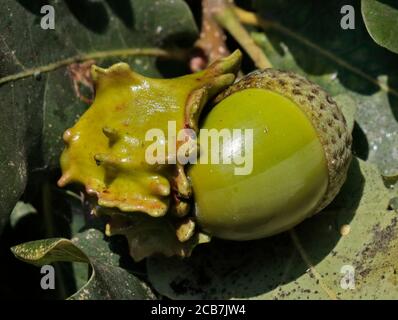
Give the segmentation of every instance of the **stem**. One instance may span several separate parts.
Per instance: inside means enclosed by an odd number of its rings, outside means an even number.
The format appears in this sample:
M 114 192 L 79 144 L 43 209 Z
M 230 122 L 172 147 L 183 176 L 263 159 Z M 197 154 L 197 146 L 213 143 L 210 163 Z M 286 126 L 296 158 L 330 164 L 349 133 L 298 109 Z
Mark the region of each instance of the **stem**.
M 219 5 L 213 1 L 215 0 L 202 0 L 202 18 L 200 38 L 195 42 L 195 47 L 203 51 L 209 64 L 221 58 L 225 57 L 229 55 L 229 51 L 227 47 L 225 42 L 226 38 L 224 31 L 219 24 L 215 19 L 213 12 L 213 7 Z
M 18 73 L 0 78 L 0 85 L 23 78 L 29 77 L 39 73 L 46 73 L 71 64 L 87 60 L 98 59 L 113 57 L 140 56 L 150 56 L 180 60 L 184 60 L 187 56 L 187 52 L 183 50 L 177 50 L 175 49 L 171 51 L 155 48 L 131 48 L 127 49 L 122 49 L 105 51 L 101 51 L 73 56 L 65 59 L 42 66 L 28 69 Z
M 248 54 L 255 64 L 257 68 L 263 69 L 272 67 L 272 65 L 260 47 L 256 44 L 247 31 L 243 26 L 240 21 L 234 10 L 232 5 L 224 0 L 225 1 L 217 1 L 218 6 L 214 10 L 214 14 L 215 18 L 219 24 L 231 34 Z
M 273 26 L 275 22 L 263 19 L 259 16 L 253 12 L 247 11 L 238 7 L 234 6 L 233 9 L 239 20 L 244 24 L 245 24 L 262 27 L 263 29 L 267 29 Z

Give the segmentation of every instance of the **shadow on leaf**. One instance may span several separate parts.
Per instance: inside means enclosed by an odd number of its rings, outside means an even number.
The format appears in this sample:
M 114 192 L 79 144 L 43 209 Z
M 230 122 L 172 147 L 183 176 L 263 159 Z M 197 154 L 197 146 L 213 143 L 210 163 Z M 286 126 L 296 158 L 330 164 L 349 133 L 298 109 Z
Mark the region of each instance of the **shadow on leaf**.
M 286 283 L 293 282 L 307 272 L 310 267 L 304 260 L 297 249 L 297 243 L 293 242 L 289 231 L 276 236 L 255 241 L 243 242 L 224 241 L 215 239 L 208 245 L 199 246 L 193 253 L 192 257 L 185 260 L 177 259 L 153 258 L 149 260 L 148 266 L 151 281 L 160 292 L 168 292 L 169 297 L 179 299 L 193 298 L 208 299 L 252 298 L 265 295 L 269 292 Z M 301 246 L 310 262 L 314 266 L 328 256 L 337 254 L 333 251 L 341 237 L 340 230 L 341 225 L 350 223 L 354 216 L 363 192 L 364 179 L 359 167 L 358 160 L 354 159 L 349 170 L 349 176 L 339 195 L 324 211 L 300 224 L 295 230 Z
M 103 3 L 99 2 L 94 2 L 86 0 L 75 1 L 71 0 L 64 0 L 70 11 L 82 25 L 94 32 L 99 33 L 104 33 L 107 28 L 109 23 L 109 19 L 108 14 L 106 8 Z
M 41 15 L 40 11 L 42 6 L 47 5 L 48 3 L 48 1 L 42 0 L 30 1 L 32 0 L 17 0 L 17 2 L 21 5 L 27 10 L 33 14 L 37 15 Z
M 352 134 L 353 138 L 353 142 L 352 149 L 353 154 L 363 160 L 367 160 L 368 159 L 369 151 L 369 144 L 366 137 L 365 133 L 357 122 L 355 122 Z
M 128 0 L 117 0 L 119 1 L 106 0 L 107 3 L 115 15 L 119 17 L 126 27 L 131 28 L 134 26 L 134 17 L 133 12 L 130 1 Z

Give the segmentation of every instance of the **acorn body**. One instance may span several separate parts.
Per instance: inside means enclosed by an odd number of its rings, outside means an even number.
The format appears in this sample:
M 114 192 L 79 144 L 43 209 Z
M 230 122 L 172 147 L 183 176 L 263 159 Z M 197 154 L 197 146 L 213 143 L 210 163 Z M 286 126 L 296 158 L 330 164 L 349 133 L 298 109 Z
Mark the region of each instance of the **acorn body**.
M 335 103 L 320 87 L 297 75 L 272 69 L 259 72 L 255 72 L 233 85 L 217 97 L 215 105 L 203 122 L 202 129 L 216 129 L 218 133 L 223 129 L 238 129 L 243 130 L 241 135 L 233 135 L 221 141 L 218 164 L 209 159 L 207 164 L 199 158 L 198 163 L 192 166 L 188 173 L 192 183 L 195 200 L 195 212 L 198 223 L 205 231 L 216 237 L 233 240 L 251 240 L 273 235 L 289 229 L 326 206 L 336 195 L 344 181 L 350 160 L 351 135 L 347 130 L 343 115 Z M 245 130 L 252 130 L 252 142 L 242 138 Z M 246 174 L 237 174 L 236 167 L 248 167 Z M 208 150 L 201 150 L 207 157 L 212 151 L 212 143 L 208 143 Z

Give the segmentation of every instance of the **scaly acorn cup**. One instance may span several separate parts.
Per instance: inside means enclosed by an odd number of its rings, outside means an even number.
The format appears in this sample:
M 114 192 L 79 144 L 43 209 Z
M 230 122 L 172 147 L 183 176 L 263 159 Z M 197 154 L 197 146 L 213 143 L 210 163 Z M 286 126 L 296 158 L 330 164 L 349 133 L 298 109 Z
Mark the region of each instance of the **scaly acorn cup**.
M 331 202 L 338 192 L 345 180 L 351 157 L 351 147 L 352 139 L 342 112 L 332 98 L 319 86 L 294 73 L 281 71 L 274 69 L 267 69 L 249 74 L 217 96 L 214 101 L 214 106 L 204 120 L 202 129 L 245 129 L 253 129 L 252 146 L 240 135 L 226 137 L 220 145 L 219 164 L 215 164 L 209 159 L 211 143 L 208 150 L 202 150 L 198 163 L 189 168 L 188 173 L 193 186 L 197 224 L 206 232 L 216 237 L 233 240 L 251 240 L 273 235 L 291 228 L 306 218 L 320 211 Z M 246 169 L 249 173 L 236 175 L 236 168 L 245 166 L 241 157 L 239 165 L 230 160 L 245 153 L 253 156 L 247 158 Z M 207 158 L 208 164 L 204 164 L 203 153 Z
M 125 216 L 136 216 L 144 225 L 147 218 L 142 218 L 143 214 L 149 217 L 158 218 L 171 215 L 174 219 L 170 224 L 174 234 L 168 233 L 168 237 L 184 243 L 194 236 L 195 223 L 191 218 L 186 216 L 189 211 L 189 200 L 192 194 L 191 187 L 185 173 L 183 164 L 165 159 L 165 163 L 148 163 L 147 152 L 153 142 L 146 139 L 147 132 L 154 129 L 165 134 L 164 139 L 157 142 L 166 146 L 166 150 L 178 149 L 179 144 L 173 146 L 176 137 L 167 136 L 170 123 L 174 126 L 175 133 L 188 128 L 198 131 L 198 119 L 204 105 L 213 97 L 234 82 L 236 73 L 240 66 L 241 54 L 238 49 L 228 57 L 215 62 L 206 69 L 200 72 L 172 79 L 155 79 L 142 76 L 132 71 L 126 63 L 118 63 L 105 70 L 93 65 L 92 76 L 96 91 L 94 102 L 73 127 L 65 131 L 63 136 L 66 146 L 60 160 L 63 173 L 57 184 L 61 187 L 72 182 L 83 185 L 88 195 L 93 196 L 102 212 L 112 217 L 108 230 L 109 234 L 120 233 L 122 229 L 127 231 Z M 169 254 L 187 255 L 189 251 L 178 248 Z M 150 253 L 140 252 L 135 258 L 140 259 Z M 187 141 L 193 138 L 188 132 L 183 140 Z M 112 232 L 112 222 L 119 227 Z M 164 250 L 153 249 L 153 253 Z M 124 228 L 119 226 L 122 219 Z M 169 144 L 169 137 L 173 143 Z

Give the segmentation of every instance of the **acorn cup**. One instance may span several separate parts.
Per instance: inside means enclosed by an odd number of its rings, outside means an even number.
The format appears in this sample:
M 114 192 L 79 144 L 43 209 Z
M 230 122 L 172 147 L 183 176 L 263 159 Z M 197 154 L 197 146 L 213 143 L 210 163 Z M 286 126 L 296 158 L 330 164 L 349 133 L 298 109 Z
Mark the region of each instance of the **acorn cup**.
M 240 67 L 241 53 L 238 49 L 229 56 L 215 62 L 203 71 L 172 79 L 155 79 L 142 76 L 132 71 L 126 63 L 118 63 L 106 69 L 95 66 L 91 69 L 96 92 L 94 102 L 73 127 L 65 131 L 63 138 L 66 145 L 60 160 L 63 173 L 57 184 L 62 187 L 70 183 L 77 183 L 84 186 L 86 193 L 94 200 L 93 213 L 110 217 L 106 230 L 107 235 L 126 234 L 131 240 L 131 254 L 137 261 L 148 255 L 159 252 L 169 255 L 188 256 L 196 243 L 208 241 L 208 237 L 195 231 L 195 220 L 189 215 L 192 189 L 184 170 L 184 164 L 178 161 L 170 162 L 167 154 L 163 161 L 152 163 L 148 152 L 154 144 L 149 133 L 154 131 L 164 133 L 164 137 L 156 141 L 157 146 L 166 146 L 167 150 L 178 149 L 180 141 L 187 143 L 195 138 L 192 133 L 197 132 L 200 113 L 209 100 L 234 82 L 236 74 Z M 183 136 L 179 141 L 167 134 L 170 124 Z

